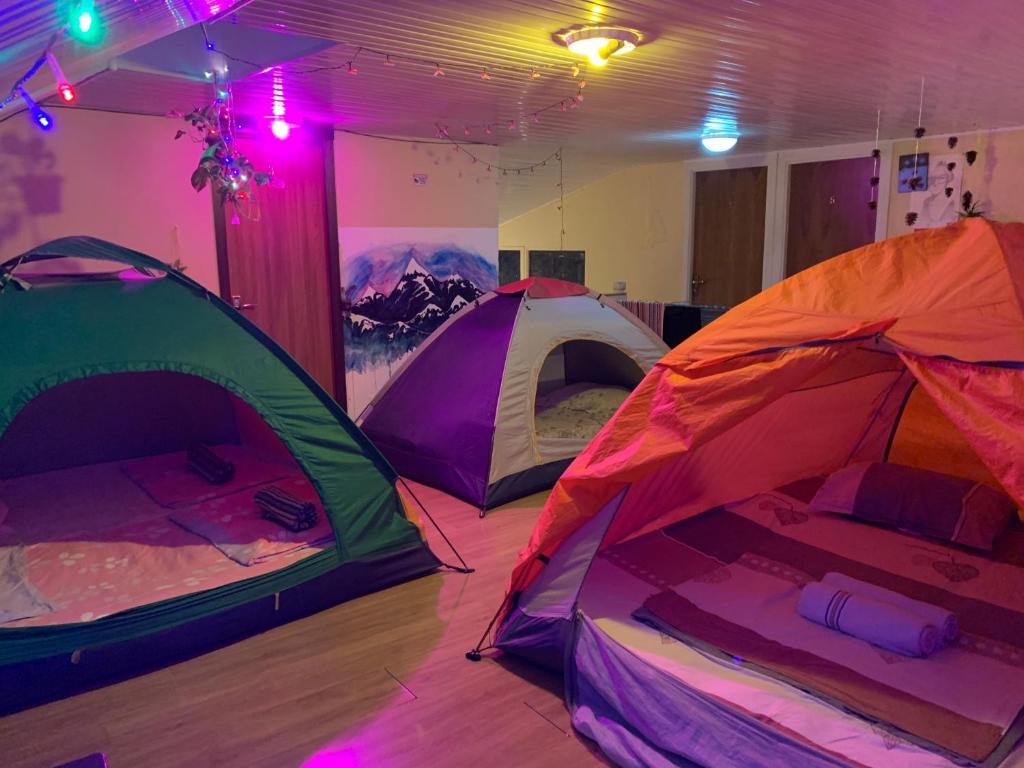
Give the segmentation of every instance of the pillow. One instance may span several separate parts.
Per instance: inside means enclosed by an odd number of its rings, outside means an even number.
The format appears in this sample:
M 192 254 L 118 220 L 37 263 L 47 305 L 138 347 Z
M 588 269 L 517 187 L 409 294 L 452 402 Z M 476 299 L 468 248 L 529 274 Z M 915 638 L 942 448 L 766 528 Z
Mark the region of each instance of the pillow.
M 865 463 L 847 466 L 833 473 L 811 501 L 810 508 L 815 511 L 847 514 L 868 521 L 982 550 L 990 550 L 1016 510 L 1015 504 L 1008 496 L 981 483 L 928 470 L 888 463 Z

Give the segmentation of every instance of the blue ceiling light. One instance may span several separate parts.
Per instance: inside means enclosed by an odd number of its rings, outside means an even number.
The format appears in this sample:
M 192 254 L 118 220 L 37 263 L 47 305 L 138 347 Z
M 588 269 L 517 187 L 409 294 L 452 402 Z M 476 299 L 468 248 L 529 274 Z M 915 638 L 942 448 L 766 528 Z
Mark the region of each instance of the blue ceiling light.
M 705 133 L 701 138 L 701 144 L 706 151 L 714 153 L 722 153 L 727 152 L 734 148 L 738 141 L 738 134 L 734 133 Z
M 740 135 L 735 115 L 729 110 L 718 109 L 707 117 L 700 135 L 701 144 L 708 153 L 720 154 L 732 150 L 736 145 Z

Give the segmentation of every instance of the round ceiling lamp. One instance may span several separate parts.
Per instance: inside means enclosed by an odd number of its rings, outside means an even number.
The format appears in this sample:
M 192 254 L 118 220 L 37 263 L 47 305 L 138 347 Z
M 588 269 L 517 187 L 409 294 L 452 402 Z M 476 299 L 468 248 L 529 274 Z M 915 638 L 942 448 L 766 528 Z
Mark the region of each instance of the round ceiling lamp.
M 588 26 L 570 30 L 561 34 L 561 40 L 568 49 L 577 55 L 586 56 L 594 66 L 603 67 L 611 56 L 623 55 L 635 49 L 641 40 L 641 34 L 635 30 L 622 27 L 602 26 Z
M 715 133 L 707 133 L 701 137 L 701 143 L 705 150 L 714 153 L 722 153 L 727 152 L 734 148 L 738 141 L 738 134 L 734 133 L 717 132 Z

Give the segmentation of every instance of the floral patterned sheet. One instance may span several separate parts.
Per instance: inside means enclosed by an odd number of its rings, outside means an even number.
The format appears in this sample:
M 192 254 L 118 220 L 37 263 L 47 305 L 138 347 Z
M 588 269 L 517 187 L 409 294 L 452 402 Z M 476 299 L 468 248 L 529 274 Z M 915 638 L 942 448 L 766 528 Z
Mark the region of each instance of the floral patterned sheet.
M 307 547 L 291 548 L 246 567 L 234 562 L 207 540 L 170 521 L 167 509 L 158 505 L 125 476 L 117 462 L 39 474 L 7 481 L 1 492 L 11 511 L 0 533 L 0 563 L 17 549 L 26 583 L 54 610 L 0 624 L 3 628 L 62 624 L 94 620 L 123 610 L 208 589 L 272 572 L 312 555 L 330 545 L 331 539 L 311 542 Z M 221 514 L 251 514 L 245 493 L 223 498 L 234 500 L 220 506 Z
M 608 549 L 602 557 L 650 584 L 653 591 L 634 616 L 695 647 L 714 650 L 871 720 L 901 737 L 946 754 L 979 762 L 1017 737 L 1013 726 L 1024 706 L 1024 575 L 1012 535 L 994 554 L 978 553 L 833 515 L 810 512 L 802 501 L 777 491 L 708 511 Z M 963 631 L 958 643 L 923 659 L 901 656 L 803 619 L 795 610 L 801 587 L 833 570 L 952 610 Z
M 535 429 L 538 436 L 544 438 L 576 439 L 591 440 L 607 422 L 630 394 L 630 390 L 620 387 L 580 383 L 567 386 L 537 397 L 535 411 Z

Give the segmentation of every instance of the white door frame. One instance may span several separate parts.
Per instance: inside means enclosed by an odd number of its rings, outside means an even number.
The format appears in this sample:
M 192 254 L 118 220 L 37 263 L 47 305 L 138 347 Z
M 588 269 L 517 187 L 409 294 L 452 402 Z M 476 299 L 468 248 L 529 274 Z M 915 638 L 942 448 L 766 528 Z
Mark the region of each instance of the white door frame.
M 682 294 L 687 302 L 692 302 L 692 285 L 694 258 L 693 250 L 695 187 L 695 177 L 698 172 L 758 167 L 767 167 L 767 180 L 763 263 L 767 263 L 770 248 L 773 238 L 771 230 L 775 221 L 773 208 L 774 198 L 773 191 L 776 187 L 777 163 L 777 153 L 758 154 L 716 157 L 685 162 L 685 168 L 682 199 L 684 215 L 689 223 L 683 243 L 683 279 Z
M 790 167 L 795 164 L 870 156 L 874 145 L 870 143 L 857 143 L 824 147 L 755 154 L 705 158 L 684 162 L 682 201 L 685 220 L 689 223 L 683 245 L 682 294 L 685 302 L 692 302 L 694 207 L 695 176 L 697 172 L 752 167 L 767 167 L 767 178 L 764 245 L 762 265 L 762 290 L 785 278 L 785 261 L 787 241 L 788 197 L 790 178 Z M 875 236 L 876 242 L 887 237 L 887 220 L 892 162 L 893 141 L 879 143 L 881 150 Z
M 793 165 L 804 163 L 868 157 L 871 153 L 875 144 L 866 142 L 808 149 L 791 150 L 778 153 L 778 169 L 774 194 L 774 242 L 770 256 L 766 253 L 762 290 L 785 278 L 785 268 L 788 239 L 788 222 L 790 171 Z M 879 162 L 879 179 L 874 242 L 887 238 L 891 167 L 892 159 L 892 142 L 879 143 L 881 154 Z

